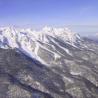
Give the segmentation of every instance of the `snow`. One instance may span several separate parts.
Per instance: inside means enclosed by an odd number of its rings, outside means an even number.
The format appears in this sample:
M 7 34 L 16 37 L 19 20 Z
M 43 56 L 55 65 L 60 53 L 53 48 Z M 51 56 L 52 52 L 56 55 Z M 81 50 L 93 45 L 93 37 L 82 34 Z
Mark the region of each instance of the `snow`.
M 61 56 L 59 54 L 55 53 L 54 55 L 55 59 L 56 60 L 60 58 Z
M 63 47 L 56 42 L 55 40 L 51 39 L 54 43 L 58 46 L 68 54 L 72 56 L 72 55 L 68 49 L 64 47 Z
M 71 71 L 70 74 L 75 75 L 81 75 L 81 72 L 75 72 Z
M 41 30 L 34 30 L 31 28 L 24 28 L 26 29 L 22 28 L 8 27 L 0 27 L 0 46 L 1 48 L 5 48 L 6 49 L 10 47 L 12 48 L 16 48 L 22 51 L 27 55 L 33 58 L 39 59 L 41 62 L 46 63 L 38 56 L 38 52 L 39 46 L 54 54 L 55 59 L 60 58 L 60 55 L 59 54 L 52 51 L 43 46 L 40 46 L 42 45 L 38 42 L 40 42 L 44 43 L 49 44 L 49 38 L 48 40 L 47 36 L 58 37 L 65 42 L 67 42 L 72 45 L 74 45 L 74 43 L 79 36 L 77 34 L 73 33 L 67 28 L 57 28 L 47 27 L 47 26 L 45 27 Z M 70 51 L 67 48 L 63 47 L 56 42 L 57 41 L 51 40 L 61 48 L 67 53 L 70 55 L 71 55 Z M 35 49 L 36 50 L 32 51 L 33 46 L 32 48 L 32 43 L 35 42 L 36 44 Z M 6 44 L 6 45 L 3 44 L 7 43 Z M 8 45 L 9 47 L 6 46 Z
M 77 38 L 80 39 L 80 36 L 78 34 L 74 33 L 70 30 L 67 28 L 57 28 L 47 27 L 47 26 L 42 29 L 43 32 L 42 33 L 53 36 L 54 38 L 56 36 L 64 40 L 65 41 L 67 41 L 71 43 L 72 45 L 76 40 Z
M 67 79 L 68 82 L 72 83 L 75 82 L 71 79 L 67 77 L 63 76 L 62 76 L 65 82 Z
M 39 46 L 36 42 L 36 47 L 34 52 L 36 56 L 37 55 L 39 54 L 37 54 L 39 49 Z

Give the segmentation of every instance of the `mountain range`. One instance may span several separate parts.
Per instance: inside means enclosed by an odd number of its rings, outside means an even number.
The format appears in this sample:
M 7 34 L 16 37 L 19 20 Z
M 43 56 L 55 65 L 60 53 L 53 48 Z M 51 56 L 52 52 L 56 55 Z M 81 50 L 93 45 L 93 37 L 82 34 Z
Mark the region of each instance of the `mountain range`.
M 82 37 L 78 34 L 73 32 L 67 28 L 54 28 L 45 26 L 42 30 L 34 30 L 31 28 L 25 28 L 5 27 L 1 27 L 0 30 L 0 98 L 98 98 L 98 43 L 91 39 L 90 38 Z

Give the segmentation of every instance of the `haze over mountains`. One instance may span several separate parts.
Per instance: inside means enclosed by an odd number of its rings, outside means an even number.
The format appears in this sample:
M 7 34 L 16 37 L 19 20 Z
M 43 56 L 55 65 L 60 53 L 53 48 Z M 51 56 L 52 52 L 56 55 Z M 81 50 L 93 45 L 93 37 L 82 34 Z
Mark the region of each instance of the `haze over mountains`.
M 95 41 L 89 40 L 91 39 L 81 37 L 79 34 L 74 33 L 70 30 L 67 28 L 58 28 L 46 27 L 41 30 L 36 31 L 31 28 L 26 29 L 11 27 L 4 27 L 0 28 L 0 98 L 98 98 L 98 45 Z

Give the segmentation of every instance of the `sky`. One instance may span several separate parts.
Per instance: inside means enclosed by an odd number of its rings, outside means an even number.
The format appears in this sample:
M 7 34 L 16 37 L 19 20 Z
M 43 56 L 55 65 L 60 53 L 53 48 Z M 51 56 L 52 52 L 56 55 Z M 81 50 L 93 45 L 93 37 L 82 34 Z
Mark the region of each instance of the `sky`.
M 42 27 L 46 25 L 53 26 L 61 27 L 63 26 L 67 26 L 73 30 L 77 32 L 85 34 L 85 32 L 88 32 L 90 35 L 92 32 L 97 33 L 98 31 L 98 0 L 0 0 L 0 25 L 3 26 L 13 25 L 22 26 L 34 26 L 32 27 L 38 28 Z M 83 30 L 84 28 L 84 32 Z

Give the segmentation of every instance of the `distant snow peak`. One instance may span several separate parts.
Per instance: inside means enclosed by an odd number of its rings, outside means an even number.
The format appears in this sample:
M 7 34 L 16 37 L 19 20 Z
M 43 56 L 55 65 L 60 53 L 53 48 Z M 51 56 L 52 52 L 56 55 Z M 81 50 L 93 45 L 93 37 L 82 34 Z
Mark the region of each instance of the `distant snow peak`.
M 80 36 L 78 34 L 74 33 L 69 29 L 65 27 L 63 28 L 59 28 L 53 27 L 55 28 L 47 26 L 46 25 L 43 29 L 36 31 L 38 30 L 34 30 L 31 28 L 16 28 L 13 26 L 9 27 L 2 27 L 0 28 L 0 32 L 1 36 L 7 36 L 5 37 L 9 39 L 8 40 L 13 38 L 14 39 L 18 38 L 16 39 L 18 39 L 22 37 L 23 36 L 25 36 L 27 38 L 28 37 L 30 39 L 35 40 L 46 41 L 47 43 L 48 40 L 46 36 L 47 34 L 49 36 L 56 37 L 64 41 L 65 42 L 69 42 L 70 44 L 74 44 L 78 38 L 79 40 L 80 38 Z M 3 33 L 4 34 L 1 34 L 1 30 Z
M 47 32 L 53 31 L 53 28 L 51 27 L 45 26 L 42 30 L 42 31 Z
M 80 39 L 80 36 L 78 34 L 74 33 L 70 30 L 67 28 L 54 28 L 46 26 L 41 30 L 37 31 L 38 30 L 34 30 L 31 28 L 24 28 L 26 29 L 22 28 L 8 27 L 4 27 L 0 28 L 0 33 L 2 31 L 3 32 L 2 36 L 6 36 L 8 39 L 8 35 L 10 37 L 15 37 L 16 39 L 16 35 L 18 37 L 25 35 L 25 37 L 28 37 L 28 35 L 30 39 L 42 40 L 41 41 L 44 39 L 45 41 L 47 39 L 45 35 L 48 35 L 53 37 L 57 37 L 63 40 L 64 41 L 65 41 L 69 42 L 73 44 L 75 42 L 76 42 L 77 39 Z
M 64 35 L 68 34 L 66 33 L 70 34 L 71 33 L 72 34 L 71 30 L 70 30 L 67 28 L 54 28 L 46 26 L 41 30 L 45 33 L 51 35 L 58 35 L 58 36 L 63 34 Z
M 54 28 L 46 26 L 42 29 L 42 33 L 48 35 L 55 37 L 57 37 L 63 40 L 64 41 L 66 41 L 72 43 L 72 44 L 76 42 L 77 39 L 80 39 L 80 36 L 78 34 L 74 33 L 69 29 L 65 27 L 66 28 Z

